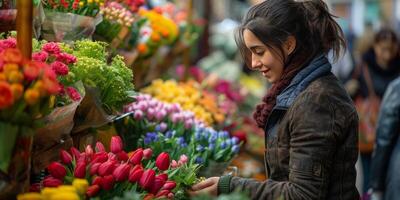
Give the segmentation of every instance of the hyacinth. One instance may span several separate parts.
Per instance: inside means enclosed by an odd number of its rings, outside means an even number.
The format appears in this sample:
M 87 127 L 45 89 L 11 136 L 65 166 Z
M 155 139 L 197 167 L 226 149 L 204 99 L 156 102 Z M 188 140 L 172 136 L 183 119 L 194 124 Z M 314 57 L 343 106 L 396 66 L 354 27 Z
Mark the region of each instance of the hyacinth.
M 127 27 L 130 27 L 133 23 L 135 20 L 135 18 L 131 12 L 125 8 L 120 4 L 116 2 L 111 2 L 106 5 L 106 6 L 101 8 L 101 13 L 105 19 L 109 20 L 110 21 L 115 21 L 118 23 Z
M 177 104 L 170 104 L 162 102 L 148 95 L 140 94 L 136 97 L 137 101 L 126 106 L 125 107 L 125 112 L 134 112 L 135 119 L 140 120 L 144 118 L 153 122 L 162 122 L 156 127 L 156 131 L 161 132 L 167 131 L 167 127 L 166 123 L 162 123 L 167 119 L 170 119 L 174 123 L 183 123 L 187 129 L 191 129 L 193 126 L 202 124 L 202 122 L 196 119 L 194 114 L 189 111 L 185 111 Z

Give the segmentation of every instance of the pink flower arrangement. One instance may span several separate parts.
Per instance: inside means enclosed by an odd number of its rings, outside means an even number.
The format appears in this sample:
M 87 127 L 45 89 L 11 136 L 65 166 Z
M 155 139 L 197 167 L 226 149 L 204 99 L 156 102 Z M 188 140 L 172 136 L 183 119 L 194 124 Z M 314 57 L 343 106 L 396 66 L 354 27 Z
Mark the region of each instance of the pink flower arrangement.
M 54 42 L 49 42 L 47 43 L 42 46 L 42 50 L 45 51 L 50 54 L 54 54 L 56 55 L 62 52 L 61 51 L 61 50 L 58 44 Z
M 52 69 L 55 71 L 58 76 L 64 76 L 68 74 L 69 70 L 68 66 L 65 64 L 59 61 L 54 61 L 51 65 Z
M 71 87 L 67 87 L 66 91 L 69 97 L 74 101 L 79 101 L 81 99 L 81 95 L 79 93 L 75 88 Z
M 46 51 L 42 51 L 40 52 L 36 52 L 32 54 L 32 59 L 36 61 L 42 62 L 46 62 L 47 59 L 49 55 Z

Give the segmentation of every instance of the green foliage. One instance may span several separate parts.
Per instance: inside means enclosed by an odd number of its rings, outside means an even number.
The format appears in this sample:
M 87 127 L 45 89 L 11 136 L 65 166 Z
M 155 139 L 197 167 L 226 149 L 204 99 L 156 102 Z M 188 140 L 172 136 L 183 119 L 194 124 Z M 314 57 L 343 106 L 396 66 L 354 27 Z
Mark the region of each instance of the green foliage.
M 79 40 L 74 43 L 74 52 L 73 54 L 77 57 L 87 57 L 97 59 L 105 62 L 107 57 L 106 48 L 108 44 L 104 42 L 95 42 L 88 40 Z

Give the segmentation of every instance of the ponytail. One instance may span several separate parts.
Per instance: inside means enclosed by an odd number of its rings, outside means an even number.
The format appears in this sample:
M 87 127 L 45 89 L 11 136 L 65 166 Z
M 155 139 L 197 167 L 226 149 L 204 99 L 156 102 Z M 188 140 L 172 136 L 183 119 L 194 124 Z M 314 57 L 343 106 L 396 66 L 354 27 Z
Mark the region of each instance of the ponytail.
M 303 1 L 285 0 L 266 0 L 250 8 L 243 20 L 242 25 L 238 27 L 235 39 L 243 58 L 248 66 L 250 65 L 250 58 L 251 54 L 244 41 L 243 33 L 246 29 L 250 31 L 263 43 L 283 59 L 285 67 L 283 74 L 280 80 L 274 84 L 263 99 L 262 104 L 258 105 L 253 116 L 257 124 L 260 128 L 264 127 L 267 119 L 276 103 L 276 97 L 288 86 L 295 75 L 315 57 L 321 54 L 327 54 L 332 49 L 336 60 L 341 53 L 341 49 L 346 47 L 343 32 L 340 27 L 329 12 L 326 4 L 321 0 L 307 0 Z M 296 39 L 296 47 L 289 57 L 284 55 L 283 45 L 289 36 L 294 36 Z

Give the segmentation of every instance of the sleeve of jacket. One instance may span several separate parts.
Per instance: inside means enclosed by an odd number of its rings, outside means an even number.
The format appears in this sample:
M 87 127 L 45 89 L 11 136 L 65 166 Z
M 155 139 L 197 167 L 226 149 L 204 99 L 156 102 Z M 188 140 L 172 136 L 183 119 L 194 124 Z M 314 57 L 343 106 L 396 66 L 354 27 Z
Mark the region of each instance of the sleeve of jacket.
M 397 138 L 400 132 L 400 78 L 399 80 L 390 85 L 387 90 L 382 101 L 379 116 L 376 133 L 377 133 L 374 153 L 373 154 L 371 166 L 371 187 L 375 190 L 384 190 L 384 183 L 388 166 L 392 151 L 397 140 Z
M 289 132 L 291 137 L 290 142 L 289 176 L 287 181 L 277 181 L 269 179 L 264 182 L 259 182 L 249 179 L 245 179 L 237 177 L 232 177 L 230 181 L 230 192 L 236 190 L 248 191 L 252 199 L 294 199 L 298 200 L 305 199 L 326 199 L 327 190 L 328 186 L 331 168 L 331 162 L 336 146 L 335 131 L 341 129 L 336 127 L 333 108 L 328 103 L 322 104 L 319 102 L 326 102 L 326 99 L 321 101 L 321 97 L 302 95 L 304 99 L 298 101 L 297 105 L 292 105 L 293 114 L 290 118 Z M 310 103 L 309 99 L 313 99 Z

